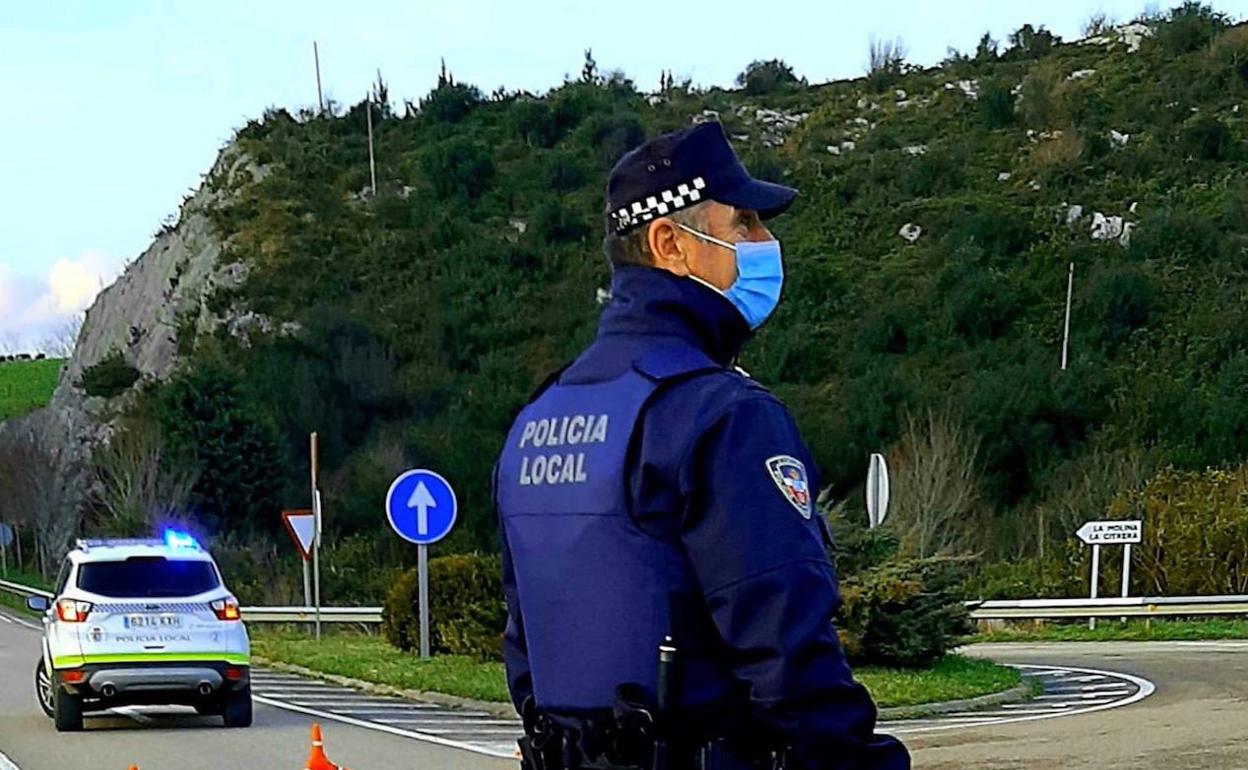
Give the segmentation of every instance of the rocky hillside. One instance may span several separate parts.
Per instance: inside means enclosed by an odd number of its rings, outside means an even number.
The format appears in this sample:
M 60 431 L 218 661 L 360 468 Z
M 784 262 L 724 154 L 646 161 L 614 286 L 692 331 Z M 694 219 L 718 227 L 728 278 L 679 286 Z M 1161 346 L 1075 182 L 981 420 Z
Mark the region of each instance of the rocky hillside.
M 382 539 L 377 509 L 392 472 L 408 464 L 438 467 L 461 489 L 466 521 L 449 548 L 490 548 L 489 476 L 505 427 L 532 387 L 590 339 L 610 276 L 599 250 L 603 180 L 614 159 L 647 136 L 709 119 L 721 119 L 752 171 L 803 190 L 791 214 L 777 221 L 790 276 L 780 311 L 747 350 L 743 365 L 792 405 L 828 483 L 822 499 L 856 508 L 869 452 L 888 451 L 895 464 L 897 525 L 925 552 L 949 545 L 1005 556 L 1036 553 L 1158 467 L 1237 464 L 1248 454 L 1248 320 L 1245 316 L 1248 160 L 1248 29 L 1190 2 L 1175 12 L 1066 43 L 1030 27 L 927 70 L 888 60 L 862 80 L 810 85 L 778 61 L 750 65 L 738 90 L 700 89 L 668 79 L 654 92 L 587 62 L 582 77 L 542 95 L 500 92 L 488 97 L 446 73 L 435 91 L 400 110 L 374 105 L 378 190 L 370 188 L 364 103 L 336 115 L 273 111 L 245 127 L 173 231 L 161 236 L 94 308 L 52 410 L 100 415 L 123 408 L 163 427 L 176 463 L 202 470 L 193 509 L 211 527 L 251 531 L 270 512 L 306 503 L 306 433 L 320 431 L 333 526 Z M 166 383 L 95 404 L 75 383 L 118 351 L 123 364 Z M 1065 297 L 1073 263 L 1074 299 L 1067 367 L 1061 367 Z

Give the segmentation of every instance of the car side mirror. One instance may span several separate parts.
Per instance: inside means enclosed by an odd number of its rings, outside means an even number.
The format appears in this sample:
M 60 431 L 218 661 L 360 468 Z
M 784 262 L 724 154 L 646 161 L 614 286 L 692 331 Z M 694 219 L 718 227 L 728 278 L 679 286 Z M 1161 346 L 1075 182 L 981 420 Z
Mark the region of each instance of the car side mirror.
M 26 600 L 26 604 L 27 608 L 35 612 L 41 613 L 46 612 L 51 608 L 51 600 L 45 597 L 39 596 L 29 596 Z

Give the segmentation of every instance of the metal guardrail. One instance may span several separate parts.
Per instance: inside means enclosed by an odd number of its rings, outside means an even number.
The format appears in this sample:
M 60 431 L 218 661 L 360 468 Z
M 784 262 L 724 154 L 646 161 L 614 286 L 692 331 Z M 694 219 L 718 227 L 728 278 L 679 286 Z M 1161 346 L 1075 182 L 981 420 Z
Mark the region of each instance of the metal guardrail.
M 316 614 L 315 607 L 286 606 L 270 607 L 255 606 L 241 608 L 244 619 L 250 622 L 314 622 Z M 355 623 L 378 624 L 382 622 L 382 607 L 322 607 L 320 611 L 322 622 L 339 623 Z M 52 593 L 33 587 L 0 579 L 0 590 L 22 596 L 41 596 L 50 599 L 55 597 Z
M 0 590 L 24 596 L 41 596 L 49 599 L 53 598 L 53 594 L 43 590 L 28 586 L 4 580 L 0 580 Z
M 1196 597 L 1153 597 L 1003 600 L 972 601 L 966 602 L 971 618 L 975 620 L 1190 616 L 1209 615 L 1248 615 L 1248 595 Z M 272 622 L 303 623 L 314 621 L 316 611 L 314 607 L 292 606 L 252 606 L 242 608 L 243 617 L 249 622 Z M 382 620 L 382 607 L 321 607 L 321 622 L 380 624 Z M 50 592 L 0 579 L 0 590 L 21 595 L 35 595 L 53 598 Z
M 248 622 L 314 622 L 316 609 L 312 607 L 256 607 L 241 607 L 243 619 Z M 320 611 L 321 622 L 381 624 L 382 620 L 382 607 L 322 607 Z
M 966 602 L 973 620 L 1127 617 L 1156 617 L 1212 615 L 1248 615 L 1248 595 L 1197 597 L 1121 597 L 1065 599 L 997 600 Z

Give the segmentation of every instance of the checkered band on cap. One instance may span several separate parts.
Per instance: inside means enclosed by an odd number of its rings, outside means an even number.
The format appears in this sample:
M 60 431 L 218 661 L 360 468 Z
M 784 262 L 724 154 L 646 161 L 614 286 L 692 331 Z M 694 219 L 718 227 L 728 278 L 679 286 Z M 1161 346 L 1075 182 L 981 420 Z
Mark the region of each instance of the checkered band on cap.
M 681 183 L 674 189 L 667 189 L 612 212 L 615 233 L 620 234 L 635 226 L 652 220 L 656 217 L 669 214 L 698 202 L 702 199 L 706 183 L 702 177 L 697 177 L 687 183 Z

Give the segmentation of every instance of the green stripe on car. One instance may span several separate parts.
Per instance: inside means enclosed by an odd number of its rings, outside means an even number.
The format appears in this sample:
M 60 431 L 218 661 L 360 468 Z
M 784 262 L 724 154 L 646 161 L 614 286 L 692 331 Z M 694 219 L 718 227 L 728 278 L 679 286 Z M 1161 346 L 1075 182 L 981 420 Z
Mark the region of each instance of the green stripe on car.
M 222 662 L 235 665 L 249 665 L 249 655 L 212 653 L 128 653 L 69 656 L 53 657 L 53 669 L 73 668 L 95 664 L 148 663 L 205 662 Z

